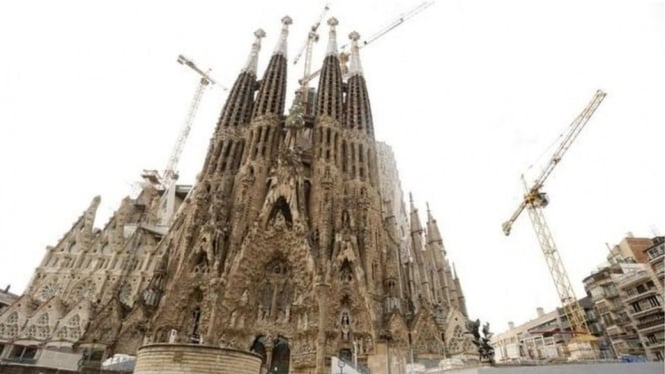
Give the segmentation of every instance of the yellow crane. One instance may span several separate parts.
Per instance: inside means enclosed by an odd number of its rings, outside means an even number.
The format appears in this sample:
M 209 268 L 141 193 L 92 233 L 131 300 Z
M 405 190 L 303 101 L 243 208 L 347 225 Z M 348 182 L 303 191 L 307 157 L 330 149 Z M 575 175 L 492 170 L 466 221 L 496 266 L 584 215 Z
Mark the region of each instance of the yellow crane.
M 520 204 L 509 220 L 502 224 L 505 236 L 509 235 L 513 224 L 522 212 L 526 209 L 530 218 L 556 288 L 565 314 L 568 319 L 573 337 L 572 343 L 579 343 L 585 341 L 591 336 L 586 322 L 584 311 L 578 302 L 566 271 L 562 262 L 553 237 L 544 217 L 543 209 L 549 204 L 548 196 L 541 190 L 545 182 L 596 110 L 607 94 L 598 89 L 591 101 L 570 125 L 561 142 L 547 164 L 530 188 L 522 174 L 522 179 L 526 193 Z

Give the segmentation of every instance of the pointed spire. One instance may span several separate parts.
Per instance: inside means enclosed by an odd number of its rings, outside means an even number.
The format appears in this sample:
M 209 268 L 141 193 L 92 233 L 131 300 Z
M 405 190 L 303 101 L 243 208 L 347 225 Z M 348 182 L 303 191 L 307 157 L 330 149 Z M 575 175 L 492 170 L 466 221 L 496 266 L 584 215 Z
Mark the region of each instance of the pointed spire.
M 337 19 L 332 18 L 327 21 L 330 29 L 327 53 L 326 53 L 320 75 L 317 93 L 317 99 L 315 115 L 318 117 L 322 115 L 326 115 L 341 125 L 343 121 L 343 110 L 344 106 L 342 88 L 343 84 L 339 58 L 337 50 L 336 34 L 335 27 L 338 23 Z
M 327 22 L 330 27 L 328 44 L 327 47 L 326 55 L 333 55 L 338 56 L 338 50 L 336 36 L 336 27 L 339 23 L 335 17 L 331 17 Z
M 287 55 L 287 46 L 288 28 L 292 23 L 292 19 L 287 15 L 281 19 L 282 24 L 282 28 L 278 42 L 272 55 L 280 54 L 286 57 Z
M 345 126 L 352 129 L 360 130 L 366 133 L 369 137 L 373 137 L 373 127 L 371 109 L 366 83 L 363 74 L 359 54 L 359 48 L 358 41 L 360 38 L 360 34 L 354 31 L 348 35 L 351 40 L 351 51 L 349 68 L 345 75 L 348 79 L 347 95 L 345 104 L 346 110 Z
M 410 201 L 410 214 L 411 232 L 413 233 L 418 232 L 422 232 L 423 228 L 420 221 L 417 208 L 415 206 L 413 199 L 412 193 L 410 191 L 409 195 Z
M 453 261 L 452 263 L 453 279 L 456 280 L 458 279 L 456 271 L 455 264 Z
M 427 207 L 427 225 L 428 243 L 437 242 L 442 242 L 442 238 L 435 218 L 433 217 L 428 203 L 426 203 Z
M 292 22 L 291 17 L 285 16 L 282 20 L 282 29 L 279 41 L 264 73 L 254 105 L 252 116 L 253 119 L 263 115 L 273 115 L 280 116 L 284 113 L 286 90 L 287 69 L 286 50 L 288 31 L 288 27 Z
M 259 29 L 254 32 L 255 40 L 251 48 L 248 58 L 230 91 L 219 118 L 215 132 L 217 135 L 220 128 L 231 127 L 237 127 L 249 123 L 254 104 L 253 101 L 256 83 L 258 56 L 261 45 L 260 39 L 266 35 L 262 29 Z M 204 173 L 214 171 L 217 167 L 222 149 L 222 145 L 219 140 L 213 138 L 211 145 L 210 144 L 204 165 Z
M 349 38 L 351 41 L 351 51 L 349 71 L 349 76 L 362 75 L 362 68 L 359 55 L 359 48 L 358 41 L 360 38 L 360 33 L 354 31 L 349 34 Z
M 252 45 L 251 50 L 246 63 L 242 71 L 248 73 L 256 75 L 257 71 L 258 59 L 258 55 L 260 50 L 261 44 L 261 38 L 265 37 L 266 33 L 261 29 L 259 29 L 254 32 L 256 39 Z

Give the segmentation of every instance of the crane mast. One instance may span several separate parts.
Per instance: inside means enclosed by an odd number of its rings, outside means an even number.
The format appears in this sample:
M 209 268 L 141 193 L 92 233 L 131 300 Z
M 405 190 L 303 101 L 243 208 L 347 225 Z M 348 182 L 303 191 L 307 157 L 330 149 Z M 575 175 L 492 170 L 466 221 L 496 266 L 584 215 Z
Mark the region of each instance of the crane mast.
M 510 218 L 502 225 L 505 236 L 509 235 L 513 224 L 520 215 L 522 211 L 526 209 L 531 221 L 554 283 L 565 314 L 568 319 L 573 337 L 572 344 L 577 344 L 590 334 L 585 318 L 585 314 L 576 297 L 571 283 L 560 256 L 552 234 L 545 219 L 543 208 L 547 206 L 549 202 L 547 196 L 541 189 L 546 181 L 600 104 L 606 95 L 603 91 L 597 90 L 592 100 L 571 124 L 562 141 L 539 176 L 530 188 L 522 174 L 522 180 L 525 191 L 524 197 L 517 209 Z M 580 346 L 573 346 L 577 349 L 586 350 Z
M 329 9 L 329 4 L 326 4 L 323 10 L 315 23 L 311 27 L 307 39 L 294 59 L 293 63 L 297 64 L 304 50 L 305 56 L 303 78 L 299 80 L 300 87 L 299 90 L 301 94 L 301 102 L 303 103 L 305 110 L 311 106 L 309 105 L 310 99 L 310 91 L 308 86 L 309 80 L 307 78 L 311 73 L 312 52 L 314 43 L 319 40 L 319 36 L 317 32 L 322 20 Z
M 359 48 L 362 48 L 370 44 L 413 17 L 434 4 L 434 1 L 425 1 L 414 8 L 404 13 L 368 38 L 359 43 Z M 340 48 L 340 54 L 339 58 L 342 69 L 343 72 L 347 70 L 345 65 L 349 58 L 349 53 L 344 51 L 348 46 L 348 44 L 343 44 Z M 319 69 L 310 74 L 307 74 L 300 79 L 301 86 L 308 84 L 308 82 L 315 78 L 320 74 L 321 70 Z
M 175 201 L 176 181 L 178 177 L 177 168 L 183 149 L 190 132 L 204 92 L 207 87 L 217 83 L 209 76 L 210 68 L 206 73 L 197 67 L 193 62 L 182 55 L 178 55 L 177 62 L 189 67 L 200 76 L 199 85 L 198 85 L 186 116 L 184 124 L 177 139 L 161 178 L 161 184 L 164 190 L 160 203 L 160 208 L 159 217 L 161 226 L 168 226 L 172 220 L 175 207 Z

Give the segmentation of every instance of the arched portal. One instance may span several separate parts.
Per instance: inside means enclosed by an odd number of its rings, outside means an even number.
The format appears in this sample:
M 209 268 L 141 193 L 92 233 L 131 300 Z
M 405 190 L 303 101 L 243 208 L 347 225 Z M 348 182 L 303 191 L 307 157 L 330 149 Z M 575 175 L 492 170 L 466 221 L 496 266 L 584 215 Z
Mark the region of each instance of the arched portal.
M 266 362 L 266 349 L 264 344 L 265 342 L 265 337 L 261 335 L 262 336 L 257 336 L 252 345 L 250 348 L 250 352 L 252 352 L 256 353 L 261 356 L 262 360 L 262 366 L 264 366 L 265 368 Z
M 275 341 L 275 343 L 272 354 L 272 360 L 271 364 L 269 368 L 269 373 L 274 374 L 289 374 L 290 350 L 287 339 L 280 337 Z

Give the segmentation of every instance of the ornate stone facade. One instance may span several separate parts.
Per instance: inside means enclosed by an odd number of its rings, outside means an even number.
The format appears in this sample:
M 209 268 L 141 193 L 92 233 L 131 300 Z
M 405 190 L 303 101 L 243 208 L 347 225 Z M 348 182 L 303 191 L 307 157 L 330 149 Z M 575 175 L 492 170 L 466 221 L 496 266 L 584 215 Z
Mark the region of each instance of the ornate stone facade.
M 298 92 L 285 116 L 287 62 L 286 43 L 290 18 L 284 17 L 281 36 L 262 78 L 258 79 L 256 69 L 262 31 L 258 31 L 248 61 L 239 74 L 221 114 L 196 186 L 188 193 L 168 230 L 158 227 L 159 192 L 148 185 L 135 201 L 127 198 L 103 231 L 91 228 L 98 197 L 57 246 L 49 250 L 25 296 L 0 318 L 6 340 L 29 334 L 42 341 L 63 340 L 77 347 L 132 354 L 144 343 L 195 343 L 254 351 L 263 358 L 263 370 L 294 373 L 328 373 L 331 355 L 358 362 L 380 372 L 387 372 L 387 365 L 403 365 L 406 360 L 437 359 L 473 348 L 462 334 L 467 319 L 462 285 L 449 264 L 436 222 L 428 210 L 427 227 L 423 227 L 412 199 L 408 219 L 391 148 L 376 142 L 368 93 L 358 54 L 358 33 L 351 33 L 350 67 L 343 74 L 337 49 L 335 19 L 331 19 L 328 46 L 315 95 L 308 91 L 309 103 Z M 18 332 L 7 334 L 12 325 Z

